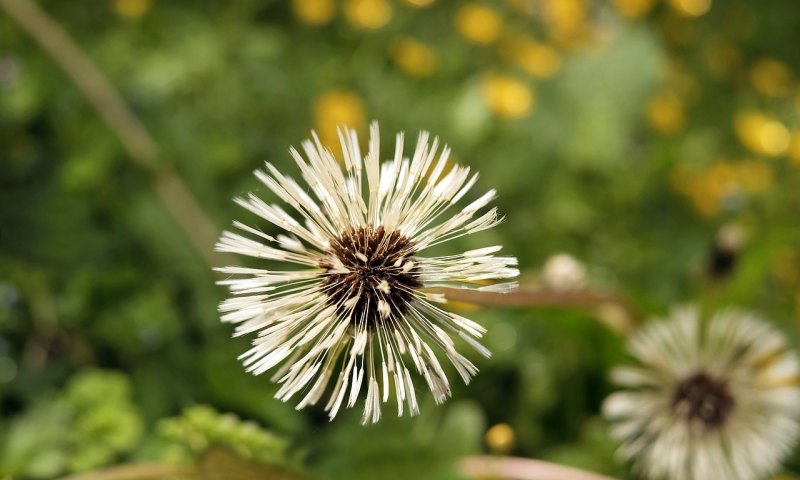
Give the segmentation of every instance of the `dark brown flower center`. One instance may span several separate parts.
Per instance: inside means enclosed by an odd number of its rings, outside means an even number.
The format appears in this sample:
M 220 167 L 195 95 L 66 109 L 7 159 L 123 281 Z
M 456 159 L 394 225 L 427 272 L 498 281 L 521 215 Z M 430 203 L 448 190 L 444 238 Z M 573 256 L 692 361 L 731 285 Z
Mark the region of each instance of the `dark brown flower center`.
M 418 276 L 418 267 L 414 255 L 416 251 L 412 241 L 397 231 L 387 232 L 383 226 L 367 226 L 348 230 L 331 242 L 330 257 L 319 264 L 326 271 L 320 288 L 327 296 L 327 304 L 336 306 L 338 312 L 355 326 L 364 325 L 369 329 L 383 324 L 387 319 L 404 314 L 413 298 L 413 290 L 422 286 Z
M 726 381 L 716 379 L 704 372 L 697 372 L 679 383 L 673 395 L 672 406 L 676 415 L 690 422 L 699 422 L 708 429 L 715 429 L 721 427 L 730 415 L 735 403 Z

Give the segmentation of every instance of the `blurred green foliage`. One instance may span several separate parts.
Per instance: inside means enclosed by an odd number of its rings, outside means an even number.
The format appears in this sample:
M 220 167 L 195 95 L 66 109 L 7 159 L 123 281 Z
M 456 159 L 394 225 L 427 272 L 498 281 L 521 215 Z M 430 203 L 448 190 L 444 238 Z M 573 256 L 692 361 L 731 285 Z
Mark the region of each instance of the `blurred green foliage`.
M 175 169 L 220 229 L 236 218 L 250 221 L 229 199 L 249 191 L 273 198 L 250 174 L 265 158 L 296 178 L 288 150 L 316 128 L 325 140 L 343 120 L 363 131 L 370 118 L 379 118 L 385 141 L 401 129 L 412 139 L 421 128 L 435 132 L 453 148 L 456 158 L 481 172 L 480 189 L 497 188 L 506 222 L 494 231 L 454 242 L 453 251 L 500 243 L 521 261 L 524 283 L 536 284 L 542 264 L 555 253 L 568 252 L 586 264 L 590 286 L 624 292 L 647 314 L 661 314 L 671 304 L 697 300 L 707 307 L 732 303 L 765 312 L 797 342 L 800 271 L 800 88 L 794 76 L 799 66 L 800 4 L 782 1 L 708 0 L 517 0 L 471 3 L 380 0 L 294 0 L 290 2 L 177 2 L 130 0 L 85 3 L 45 1 L 41 5 L 70 33 L 115 85 L 159 144 L 159 165 Z M 224 296 L 207 264 L 152 190 L 157 174 L 139 168 L 69 79 L 11 18 L 0 13 L 0 471 L 18 478 L 45 478 L 138 460 L 186 461 L 222 451 L 258 464 L 305 468 L 323 478 L 459 478 L 454 459 L 495 450 L 484 438 L 489 427 L 503 422 L 513 428 L 512 454 L 547 459 L 624 478 L 597 411 L 609 390 L 605 372 L 622 358 L 622 341 L 581 311 L 458 308 L 487 326 L 492 360 L 473 358 L 482 372 L 470 386 L 455 385 L 453 399 L 439 408 L 427 397 L 420 418 L 387 419 L 365 428 L 351 410 L 330 423 L 320 408 L 300 412 L 272 398 L 276 389 L 267 378 L 247 376 L 235 358 L 248 346 L 217 321 L 216 305 Z M 800 452 L 795 452 L 787 467 L 800 472 Z

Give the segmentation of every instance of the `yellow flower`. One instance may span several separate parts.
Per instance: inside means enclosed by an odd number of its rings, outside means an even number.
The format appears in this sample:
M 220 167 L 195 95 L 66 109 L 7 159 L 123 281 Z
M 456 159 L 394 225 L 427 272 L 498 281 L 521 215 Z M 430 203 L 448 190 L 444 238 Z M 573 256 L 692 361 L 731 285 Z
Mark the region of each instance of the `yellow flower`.
M 737 136 L 742 144 L 751 151 L 760 155 L 771 156 L 779 156 L 785 154 L 789 149 L 791 141 L 791 136 L 787 128 L 780 121 L 758 112 L 745 112 L 737 115 L 734 122 L 734 128 Z
M 425 44 L 410 37 L 398 39 L 394 44 L 391 51 L 391 58 L 397 66 L 410 75 L 421 77 L 431 75 L 435 70 L 438 63 L 438 58 L 435 51 L 430 47 Z
M 788 153 L 789 159 L 794 166 L 800 166 L 800 132 L 794 132 L 791 136 L 791 140 L 789 149 Z
M 781 97 L 788 94 L 792 78 L 791 72 L 785 64 L 774 59 L 767 58 L 759 61 L 750 69 L 749 74 L 750 81 L 755 89 L 760 93 L 766 96 L 773 97 Z
M 722 79 L 730 78 L 735 71 L 741 64 L 741 54 L 734 44 L 725 41 L 721 39 L 711 39 L 704 47 L 704 55 L 709 72 L 717 78 Z
M 322 25 L 330 22 L 334 15 L 335 11 L 335 5 L 333 0 L 292 0 L 292 7 L 296 17 L 305 23 L 312 25 Z
M 525 84 L 510 76 L 497 74 L 493 74 L 484 79 L 482 86 L 483 99 L 491 111 L 497 116 L 503 118 L 517 119 L 527 116 L 532 110 L 534 103 L 534 95 L 532 90 Z
M 358 95 L 350 91 L 337 89 L 325 92 L 317 97 L 314 101 L 312 111 L 314 129 L 318 134 L 322 143 L 331 147 L 337 146 L 335 151 L 339 152 L 339 141 L 336 127 L 348 126 L 358 131 L 364 131 L 366 124 L 366 116 L 364 104 Z
M 514 63 L 532 75 L 539 78 L 549 78 L 556 74 L 560 69 L 562 61 L 560 55 L 553 47 L 536 42 L 528 37 L 517 37 L 507 42 L 504 46 L 504 52 Z
M 684 16 L 691 17 L 698 17 L 706 13 L 710 10 L 712 2 L 711 0 L 669 0 L 669 3 L 675 11 Z
M 392 16 L 392 6 L 385 0 L 347 0 L 344 6 L 344 10 L 345 16 L 350 23 L 359 28 L 364 29 L 379 29 L 388 23 Z
M 774 185 L 774 173 L 771 167 L 763 162 L 755 161 L 734 162 L 726 160 L 718 160 L 706 169 L 702 170 L 681 165 L 671 174 L 671 182 L 674 189 L 688 197 L 696 211 L 702 215 L 713 216 L 720 212 L 726 200 L 747 195 L 755 195 L 765 192 Z
M 424 8 L 429 6 L 435 2 L 435 0 L 405 0 L 405 4 L 406 3 L 411 6 L 417 8 Z
M 614 0 L 614 5 L 617 11 L 622 15 L 630 19 L 640 19 L 647 15 L 653 8 L 656 2 L 655 0 Z
M 459 8 L 455 20 L 457 30 L 465 38 L 477 44 L 483 45 L 487 45 L 496 41 L 502 32 L 503 26 L 503 21 L 499 14 L 492 9 L 483 5 L 475 3 L 469 3 Z
M 582 32 L 585 28 L 585 22 L 588 15 L 588 8 L 584 0 L 544 0 L 544 12 L 549 25 L 556 35 L 560 37 L 572 37 Z
M 762 162 L 754 161 L 748 161 L 738 165 L 737 179 L 742 186 L 749 192 L 755 194 L 769 190 L 774 183 L 774 176 L 773 171 L 770 166 Z
M 647 117 L 650 127 L 657 132 L 666 135 L 671 135 L 676 133 L 683 129 L 686 121 L 683 103 L 679 97 L 673 93 L 669 92 L 663 92 L 651 98 L 647 105 Z
M 513 449 L 515 442 L 515 437 L 514 432 L 511 426 L 505 423 L 500 423 L 491 427 L 485 434 L 485 441 L 490 451 L 495 454 L 508 454 Z
M 132 19 L 137 19 L 141 17 L 151 9 L 153 4 L 153 0 L 114 0 L 113 4 L 115 12 L 120 16 Z

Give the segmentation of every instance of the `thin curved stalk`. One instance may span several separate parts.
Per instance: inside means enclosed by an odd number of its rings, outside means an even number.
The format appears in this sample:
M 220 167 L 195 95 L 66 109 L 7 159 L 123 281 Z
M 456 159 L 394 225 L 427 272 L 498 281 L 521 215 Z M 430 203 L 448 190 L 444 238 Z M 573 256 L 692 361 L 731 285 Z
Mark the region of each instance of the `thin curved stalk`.
M 173 217 L 198 252 L 210 266 L 219 266 L 228 262 L 223 260 L 225 255 L 214 252 L 213 248 L 219 232 L 180 176 L 172 170 L 156 163 L 158 151 L 156 143 L 122 97 L 89 57 L 63 28 L 40 7 L 29 0 L 0 0 L 0 7 L 26 31 L 61 68 L 118 138 L 134 163 L 152 173 L 153 188 L 161 202 Z
M 117 466 L 102 470 L 67 476 L 59 480 L 157 480 L 178 477 L 194 477 L 199 475 L 199 470 L 194 467 L 188 466 L 157 464 L 138 464 L 132 465 Z
M 461 463 L 461 470 L 471 478 L 490 478 L 500 480 L 615 480 L 613 478 L 570 467 L 562 466 L 557 464 L 525 458 L 512 457 L 476 456 L 463 459 Z
M 583 308 L 589 310 L 598 315 L 609 328 L 618 333 L 626 335 L 632 333 L 641 322 L 641 316 L 630 302 L 624 297 L 619 294 L 587 290 L 569 291 L 520 289 L 512 292 L 502 293 L 453 288 L 432 288 L 430 292 L 443 294 L 448 300 L 464 302 L 490 306 L 519 307 Z

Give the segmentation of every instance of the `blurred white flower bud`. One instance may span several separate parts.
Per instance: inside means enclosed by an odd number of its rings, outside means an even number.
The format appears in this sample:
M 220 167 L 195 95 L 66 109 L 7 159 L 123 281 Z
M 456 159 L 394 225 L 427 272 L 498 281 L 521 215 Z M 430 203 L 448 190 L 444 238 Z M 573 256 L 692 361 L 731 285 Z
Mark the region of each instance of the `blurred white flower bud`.
M 587 274 L 586 269 L 582 263 L 570 255 L 565 253 L 559 253 L 549 257 L 542 268 L 541 281 L 545 286 L 554 290 L 579 290 L 585 287 Z

